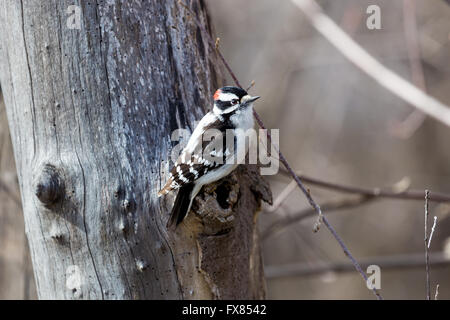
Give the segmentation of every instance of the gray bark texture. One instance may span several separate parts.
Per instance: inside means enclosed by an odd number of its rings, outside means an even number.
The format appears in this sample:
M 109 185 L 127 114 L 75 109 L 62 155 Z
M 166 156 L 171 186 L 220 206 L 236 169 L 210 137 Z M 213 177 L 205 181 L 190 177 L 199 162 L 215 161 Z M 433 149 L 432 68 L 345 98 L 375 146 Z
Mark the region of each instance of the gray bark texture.
M 254 167 L 242 166 L 227 178 L 206 188 L 193 204 L 195 210 L 175 232 L 169 233 L 165 227 L 175 195 L 157 198 L 157 192 L 168 177 L 170 152 L 175 143 L 170 140 L 171 132 L 178 128 L 193 128 L 210 106 L 212 94 L 223 82 L 216 55 L 185 9 L 174 0 L 156 1 L 95 0 L 91 1 L 41 0 L 2 0 L 0 6 L 0 79 L 5 100 L 17 169 L 27 233 L 39 299 L 252 299 L 266 296 L 256 222 L 261 199 L 270 201 L 270 191 Z M 207 30 L 212 31 L 203 0 L 191 0 L 188 5 Z M 81 8 L 81 29 L 68 28 L 71 4 Z

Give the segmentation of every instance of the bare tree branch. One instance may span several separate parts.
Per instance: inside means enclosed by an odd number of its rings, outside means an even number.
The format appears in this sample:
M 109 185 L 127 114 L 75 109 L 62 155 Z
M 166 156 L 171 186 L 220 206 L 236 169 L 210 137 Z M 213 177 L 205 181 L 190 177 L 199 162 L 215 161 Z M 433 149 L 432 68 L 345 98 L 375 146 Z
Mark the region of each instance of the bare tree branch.
M 334 211 L 353 208 L 367 203 L 377 198 L 376 194 L 360 194 L 357 196 L 352 196 L 344 198 L 328 201 L 321 206 L 328 211 Z M 314 213 L 307 209 L 300 211 L 297 213 L 278 220 L 268 226 L 262 234 L 262 239 L 265 239 L 269 237 L 282 229 L 311 216 Z M 399 194 L 405 192 L 406 189 L 409 188 L 409 181 L 405 181 L 405 179 L 402 179 L 390 188 L 390 190 L 385 192 L 389 192 L 393 194 Z
M 413 190 L 398 192 L 392 190 L 388 190 L 379 188 L 367 188 L 351 186 L 328 182 L 315 178 L 301 174 L 297 175 L 306 183 L 318 186 L 323 188 L 345 193 L 351 193 L 382 198 L 391 198 L 409 200 L 418 200 L 423 201 L 423 191 Z M 438 202 L 450 202 L 450 195 L 445 194 L 436 192 L 430 192 L 429 197 L 429 201 Z M 280 172 L 285 175 L 290 175 L 286 170 L 280 169 Z
M 385 88 L 402 99 L 423 112 L 450 127 L 450 108 L 436 99 L 428 95 L 418 88 L 402 78 L 379 62 L 345 33 L 333 20 L 323 13 L 322 9 L 317 4 L 314 0 L 291 0 L 298 8 L 302 10 L 307 18 L 315 28 L 319 32 L 345 56 L 354 64 Z
M 412 83 L 422 90 L 424 92 L 426 92 L 426 84 L 421 59 L 420 49 L 418 41 L 418 36 L 415 0 L 403 0 L 404 31 L 409 62 L 411 70 L 411 77 Z M 416 109 L 404 120 L 395 124 L 390 131 L 396 136 L 403 139 L 408 139 L 418 130 L 426 118 L 425 114 L 419 110 Z
M 337 262 L 335 263 L 300 263 L 288 264 L 277 266 L 265 266 L 265 274 L 268 279 L 271 279 L 287 277 L 298 277 L 318 275 L 330 272 L 343 273 L 350 272 L 355 269 L 352 264 L 345 262 Z M 364 269 L 371 265 L 377 265 L 383 270 L 396 270 L 418 268 L 422 268 L 425 264 L 423 258 L 423 254 L 417 253 L 419 254 L 404 254 L 388 256 L 375 257 L 360 259 L 360 264 Z M 449 257 L 443 253 L 434 253 L 430 255 L 430 264 L 434 267 L 443 267 L 450 266 L 450 257 Z
M 267 227 L 261 234 L 261 239 L 265 240 L 279 232 L 285 228 L 290 226 L 304 219 L 314 216 L 316 213 L 313 208 L 306 208 L 295 213 L 282 218 L 278 219 Z M 358 195 L 356 196 L 349 196 L 338 199 L 330 200 L 323 203 L 320 206 L 323 210 L 329 212 L 333 212 L 352 208 L 360 206 L 368 203 L 375 199 L 373 196 Z

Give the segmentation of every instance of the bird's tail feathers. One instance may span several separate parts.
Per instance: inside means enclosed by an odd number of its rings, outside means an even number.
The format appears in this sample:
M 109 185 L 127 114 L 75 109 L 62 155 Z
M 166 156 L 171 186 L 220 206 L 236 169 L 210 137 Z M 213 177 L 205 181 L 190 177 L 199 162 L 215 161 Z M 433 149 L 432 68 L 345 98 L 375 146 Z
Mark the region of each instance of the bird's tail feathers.
M 191 202 L 191 196 L 194 186 L 193 182 L 188 184 L 184 185 L 179 189 L 174 205 L 172 209 L 171 215 L 168 221 L 167 226 L 168 229 L 176 228 L 183 220 L 187 216 L 188 212 Z

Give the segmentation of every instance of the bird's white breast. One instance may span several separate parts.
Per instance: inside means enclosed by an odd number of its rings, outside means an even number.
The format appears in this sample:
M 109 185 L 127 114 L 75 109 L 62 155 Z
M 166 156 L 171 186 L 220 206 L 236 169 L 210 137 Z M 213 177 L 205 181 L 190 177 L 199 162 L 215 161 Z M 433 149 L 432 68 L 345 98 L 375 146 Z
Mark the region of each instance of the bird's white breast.
M 254 123 L 253 108 L 252 106 L 248 106 L 247 108 L 239 110 L 236 110 L 235 114 L 230 117 L 230 119 L 233 124 L 237 129 L 241 129 L 245 131 L 254 127 Z

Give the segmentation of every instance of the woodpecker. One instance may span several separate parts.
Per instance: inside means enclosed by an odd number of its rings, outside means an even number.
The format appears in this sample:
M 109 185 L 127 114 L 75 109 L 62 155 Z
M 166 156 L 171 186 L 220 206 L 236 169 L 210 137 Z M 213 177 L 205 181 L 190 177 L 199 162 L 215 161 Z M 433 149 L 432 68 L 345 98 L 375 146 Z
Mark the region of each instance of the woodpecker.
M 179 190 L 167 224 L 167 228 L 177 227 L 189 213 L 194 199 L 203 186 L 219 180 L 228 175 L 237 167 L 238 163 L 227 161 L 232 156 L 235 160 L 237 150 L 245 150 L 246 154 L 248 149 L 244 139 L 236 139 L 240 135 L 254 127 L 253 108 L 253 102 L 260 98 L 259 96 L 251 96 L 243 89 L 231 86 L 226 86 L 217 90 L 213 97 L 213 108 L 201 120 L 193 132 L 185 147 L 170 172 L 169 178 L 165 185 L 158 193 L 158 197 L 166 194 L 173 190 Z M 233 138 L 233 148 L 227 148 L 227 143 L 216 143 L 221 140 L 205 138 L 208 132 L 219 132 L 223 140 L 229 139 L 231 131 Z M 223 161 L 215 161 L 211 159 L 219 159 Z

